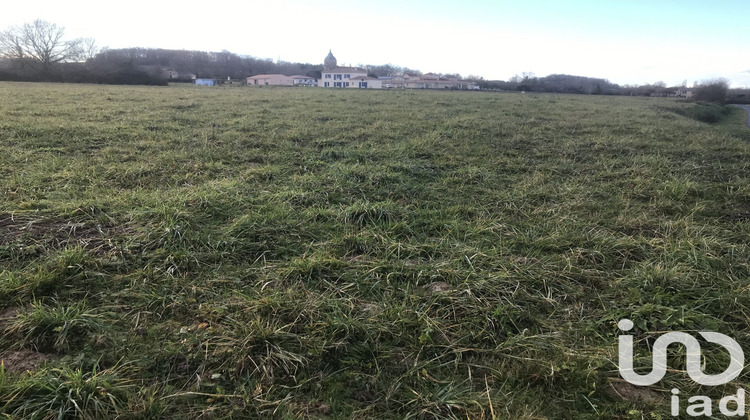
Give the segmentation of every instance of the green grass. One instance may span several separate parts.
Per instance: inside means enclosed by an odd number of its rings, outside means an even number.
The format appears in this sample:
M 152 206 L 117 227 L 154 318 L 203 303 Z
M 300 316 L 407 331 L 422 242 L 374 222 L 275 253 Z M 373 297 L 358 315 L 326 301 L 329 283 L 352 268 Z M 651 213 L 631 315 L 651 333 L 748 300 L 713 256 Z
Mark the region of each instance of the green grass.
M 8 392 L 4 394 L 4 402 L 3 411 L 11 416 L 30 419 L 69 418 L 97 419 L 110 417 L 126 411 L 128 398 L 137 392 L 131 380 L 121 378 L 127 369 L 115 365 L 114 368 L 98 372 L 95 366 L 91 372 L 85 372 L 80 369 L 72 369 L 67 367 L 46 369 L 14 381 Z M 0 388 L 2 385 L 2 377 L 5 373 L 0 369 Z
M 747 124 L 748 118 L 747 112 L 743 109 L 730 106 L 730 110 L 727 117 L 718 123 L 717 127 L 746 141 L 750 141 L 750 129 Z
M 747 125 L 747 113 L 743 109 L 730 105 L 721 105 L 706 103 L 698 103 L 690 107 L 684 107 L 678 110 L 679 113 L 695 120 L 713 125 L 713 126 L 747 141 L 750 141 L 750 132 Z
M 711 125 L 693 117 L 696 105 L 655 98 L 501 94 L 459 92 L 86 86 L 2 83 L 0 93 L 0 353 L 44 354 L 48 361 L 27 372 L 7 362 L 0 372 L 0 411 L 12 417 L 120 418 L 614 418 L 669 417 L 669 389 L 720 396 L 722 390 L 698 389 L 681 370 L 672 371 L 658 386 L 634 391 L 622 385 L 617 369 L 617 321 L 625 316 L 636 321 L 637 363 L 649 364 L 648 344 L 663 330 L 722 331 L 750 349 L 750 180 L 748 130 L 728 121 Z M 723 367 L 724 354 L 713 351 L 705 359 L 710 366 Z M 733 385 L 748 387 L 746 374 Z M 679 368 L 679 348 L 670 363 Z

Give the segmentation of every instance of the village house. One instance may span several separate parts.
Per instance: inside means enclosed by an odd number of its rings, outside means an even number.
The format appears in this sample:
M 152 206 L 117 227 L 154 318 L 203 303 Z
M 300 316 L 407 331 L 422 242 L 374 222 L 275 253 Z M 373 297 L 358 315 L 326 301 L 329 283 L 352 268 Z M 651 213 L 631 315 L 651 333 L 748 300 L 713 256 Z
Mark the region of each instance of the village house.
M 318 82 L 318 87 L 355 88 L 378 89 L 382 88 L 382 83 L 378 78 L 369 77 L 366 69 L 355 67 L 342 67 L 337 65 L 337 60 L 332 54 L 330 50 L 328 55 L 324 60 L 324 68 L 322 72 L 321 78 Z
M 366 69 L 355 67 L 341 67 L 337 65 L 337 60 L 329 49 L 329 54 L 324 60 L 324 67 L 321 78 L 318 82 L 318 87 L 355 88 L 366 88 L 370 89 L 393 88 L 424 89 L 446 89 L 473 90 L 478 89 L 478 85 L 472 81 L 460 80 L 454 76 L 429 73 L 422 76 L 404 75 L 390 76 L 377 78 L 369 77 Z
M 315 78 L 307 76 L 299 75 L 292 75 L 294 76 L 290 76 L 293 80 L 293 84 L 296 86 L 315 86 L 317 85 L 317 81 Z
M 437 74 L 429 73 L 417 78 L 411 78 L 403 83 L 405 88 L 420 89 L 443 89 L 466 90 L 473 90 L 477 88 L 476 83 L 464 80 L 459 80 L 457 76 L 445 75 L 442 76 Z
M 402 75 L 384 76 L 379 77 L 382 83 L 384 88 L 405 88 L 407 83 L 412 80 L 416 80 L 420 77 L 407 74 Z
M 281 74 L 262 74 L 260 75 L 252 76 L 247 78 L 247 84 L 251 86 L 268 86 L 272 85 L 281 86 L 293 86 L 293 79 L 288 76 Z
M 675 96 L 677 97 L 686 98 L 691 98 L 693 95 L 693 89 L 692 89 L 685 87 L 681 87 L 675 92 Z
M 351 78 L 350 86 L 348 87 L 355 88 L 380 89 L 382 88 L 382 82 L 379 78 L 375 78 L 366 76 L 359 76 Z
M 316 86 L 316 79 L 308 76 L 298 75 L 287 76 L 282 74 L 264 74 L 253 76 L 247 78 L 247 84 L 250 86 Z

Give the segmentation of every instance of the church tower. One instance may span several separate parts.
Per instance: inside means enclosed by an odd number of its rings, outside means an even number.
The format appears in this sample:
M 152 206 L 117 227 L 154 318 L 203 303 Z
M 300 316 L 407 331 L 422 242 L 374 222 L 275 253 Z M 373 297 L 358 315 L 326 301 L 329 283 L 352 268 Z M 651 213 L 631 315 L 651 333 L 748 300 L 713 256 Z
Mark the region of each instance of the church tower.
M 337 60 L 332 54 L 331 50 L 330 49 L 328 54 L 324 60 L 324 70 L 329 70 L 337 67 Z

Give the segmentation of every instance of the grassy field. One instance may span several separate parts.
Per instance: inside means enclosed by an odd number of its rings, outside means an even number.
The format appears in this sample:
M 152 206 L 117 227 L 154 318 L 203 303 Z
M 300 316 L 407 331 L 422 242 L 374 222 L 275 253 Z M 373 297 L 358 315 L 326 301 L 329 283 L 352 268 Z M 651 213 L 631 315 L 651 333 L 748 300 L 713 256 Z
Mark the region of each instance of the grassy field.
M 440 92 L 172 87 L 122 87 L 1 83 L 0 92 L 0 336 L 0 418 L 227 418 L 498 418 L 669 418 L 670 390 L 721 397 L 724 388 L 698 388 L 682 370 L 674 370 L 652 388 L 627 385 L 617 371 L 617 321 L 625 316 L 635 322 L 637 365 L 650 366 L 649 346 L 660 332 L 710 330 L 730 335 L 750 351 L 750 130 L 699 122 L 703 107 L 666 99 Z M 705 363 L 722 371 L 727 356 L 704 346 Z M 745 374 L 727 388 L 750 385 Z M 669 366 L 684 363 L 676 347 Z

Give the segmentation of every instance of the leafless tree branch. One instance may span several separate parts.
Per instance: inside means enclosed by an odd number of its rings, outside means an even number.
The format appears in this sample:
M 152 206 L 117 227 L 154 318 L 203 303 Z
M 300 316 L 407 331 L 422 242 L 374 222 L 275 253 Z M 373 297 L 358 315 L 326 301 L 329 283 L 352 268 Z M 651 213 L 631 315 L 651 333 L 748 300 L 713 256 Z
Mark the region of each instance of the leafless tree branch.
M 77 61 L 82 59 L 84 54 L 84 40 L 78 39 L 65 41 L 65 29 L 53 23 L 38 19 L 18 27 L 13 27 L 0 34 L 0 56 L 9 59 L 18 60 L 45 74 L 49 73 L 55 64 L 63 62 Z

